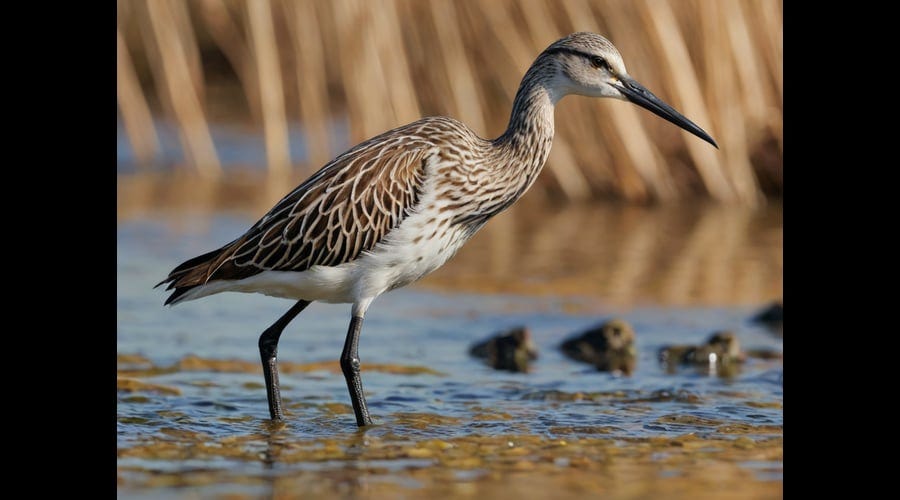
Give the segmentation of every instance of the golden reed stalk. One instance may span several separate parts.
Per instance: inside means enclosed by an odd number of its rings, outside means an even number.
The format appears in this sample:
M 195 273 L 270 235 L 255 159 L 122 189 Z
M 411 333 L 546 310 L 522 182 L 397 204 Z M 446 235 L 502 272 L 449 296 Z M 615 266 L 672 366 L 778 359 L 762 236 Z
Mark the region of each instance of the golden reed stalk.
M 120 70 L 118 99 L 125 127 L 142 161 L 156 153 L 155 138 L 140 115 L 144 101 L 155 102 L 179 126 L 188 164 L 206 176 L 218 176 L 219 162 L 210 140 L 207 116 L 236 115 L 221 110 L 235 108 L 245 121 L 255 124 L 266 139 L 268 171 L 283 174 L 289 166 L 287 124 L 299 121 L 309 144 L 307 157 L 290 179 L 303 178 L 350 145 L 425 115 L 445 114 L 464 121 L 483 137 L 495 137 L 504 130 L 519 80 L 536 55 L 552 41 L 573 31 L 596 31 L 609 37 L 623 53 L 630 73 L 717 138 L 721 149 L 716 151 L 667 123 L 626 103 L 574 98 L 561 101 L 557 114 L 557 134 L 546 172 L 535 187 L 547 196 L 569 200 L 614 197 L 638 202 L 675 200 L 704 196 L 723 202 L 755 206 L 768 197 L 783 194 L 783 31 L 782 0 L 188 0 L 118 0 L 118 28 L 123 40 L 118 58 Z M 234 73 L 205 75 L 204 55 L 219 53 Z M 226 98 L 208 88 L 212 76 L 227 78 L 241 99 Z M 330 130 L 335 122 L 349 124 L 349 140 L 336 138 Z M 158 95 L 156 101 L 143 96 L 141 88 Z M 136 88 L 131 73 L 135 73 L 142 86 Z

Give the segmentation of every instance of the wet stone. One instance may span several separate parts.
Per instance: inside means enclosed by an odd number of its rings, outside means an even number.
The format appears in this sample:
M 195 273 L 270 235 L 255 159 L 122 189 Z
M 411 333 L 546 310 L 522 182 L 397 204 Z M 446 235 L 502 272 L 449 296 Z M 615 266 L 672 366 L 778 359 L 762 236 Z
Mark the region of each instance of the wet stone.
M 483 359 L 491 367 L 498 370 L 506 370 L 516 372 L 529 372 L 529 362 L 537 359 L 538 355 L 537 347 L 532 340 L 528 327 L 520 326 L 512 329 L 494 334 L 487 339 L 471 346 L 469 352 L 472 356 Z
M 631 325 L 622 319 L 612 319 L 565 341 L 559 346 L 564 355 L 574 360 L 592 364 L 600 371 L 620 372 L 629 376 L 635 369 L 637 351 L 634 345 L 635 333 Z

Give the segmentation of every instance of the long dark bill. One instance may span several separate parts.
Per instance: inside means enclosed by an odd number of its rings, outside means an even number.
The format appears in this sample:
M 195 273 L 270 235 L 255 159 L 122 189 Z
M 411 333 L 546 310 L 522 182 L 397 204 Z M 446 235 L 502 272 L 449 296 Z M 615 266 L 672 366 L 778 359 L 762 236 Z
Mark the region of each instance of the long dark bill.
M 703 130 L 652 93 L 638 82 L 629 78 L 620 78 L 619 83 L 616 87 L 626 96 L 629 101 L 646 109 L 674 124 L 686 130 L 709 143 L 718 149 L 716 142 Z

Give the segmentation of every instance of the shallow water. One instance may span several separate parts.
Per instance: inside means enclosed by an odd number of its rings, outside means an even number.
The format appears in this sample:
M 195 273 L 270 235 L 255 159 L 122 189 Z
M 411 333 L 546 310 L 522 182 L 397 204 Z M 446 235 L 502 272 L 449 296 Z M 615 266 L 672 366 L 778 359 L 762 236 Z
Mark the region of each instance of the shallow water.
M 709 300 L 663 302 L 652 292 L 634 292 L 626 302 L 613 293 L 596 293 L 589 275 L 555 275 L 551 264 L 530 265 L 460 281 L 454 270 L 484 267 L 497 255 L 490 233 L 431 279 L 381 296 L 367 313 L 360 344 L 364 389 L 376 425 L 357 431 L 347 389 L 337 364 L 349 319 L 349 306 L 314 303 L 286 329 L 279 346 L 282 392 L 287 415 L 283 425 L 270 424 L 256 342 L 260 332 L 292 305 L 290 301 L 254 295 L 222 294 L 170 308 L 161 306 L 166 294 L 152 287 L 180 262 L 231 240 L 253 222 L 258 212 L 150 212 L 138 217 L 120 218 L 117 231 L 117 340 L 119 389 L 117 395 L 117 478 L 120 497 L 393 496 L 574 496 L 597 493 L 617 498 L 668 496 L 759 498 L 780 497 L 783 480 L 783 360 L 750 359 L 730 378 L 689 367 L 670 375 L 657 361 L 657 349 L 668 344 L 702 343 L 714 330 L 734 330 L 744 348 L 783 352 L 783 337 L 748 320 L 780 286 L 780 259 L 766 257 L 780 252 L 780 223 L 748 224 L 739 244 L 712 240 L 711 245 L 760 245 L 757 233 L 763 232 L 764 249 L 747 251 L 756 269 L 779 280 L 753 288 L 758 292 L 723 298 L 722 305 L 708 305 Z M 555 348 L 564 339 L 612 317 L 623 317 L 636 329 L 637 367 L 631 376 L 605 373 L 567 359 Z M 529 373 L 499 372 L 467 354 L 469 346 L 491 334 L 518 325 L 527 325 L 540 352 Z M 741 266 L 720 266 L 727 279 L 743 280 Z M 537 294 L 519 295 L 504 291 L 547 283 Z M 632 213 L 618 229 L 625 233 L 643 220 Z M 672 271 L 657 262 L 634 276 Z M 546 293 L 563 279 L 565 295 Z M 690 211 L 685 219 L 702 220 L 706 212 Z M 511 242 L 527 237 L 514 229 Z M 695 272 L 684 279 L 709 275 Z M 772 230 L 779 236 L 773 249 Z

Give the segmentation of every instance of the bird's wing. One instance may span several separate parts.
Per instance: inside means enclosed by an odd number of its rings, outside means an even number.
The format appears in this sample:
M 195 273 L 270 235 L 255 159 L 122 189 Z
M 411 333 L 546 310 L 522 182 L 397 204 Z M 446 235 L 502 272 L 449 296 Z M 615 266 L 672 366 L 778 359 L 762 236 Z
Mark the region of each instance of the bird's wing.
M 266 270 L 302 272 L 315 265 L 335 266 L 354 260 L 363 252 L 370 250 L 404 219 L 416 205 L 425 183 L 425 169 L 428 158 L 439 152 L 433 142 L 396 129 L 362 143 L 336 158 L 286 196 L 242 236 L 218 250 L 190 260 L 175 269 L 163 283 L 169 282 L 169 288 L 190 287 L 221 279 L 229 280 L 245 278 Z

